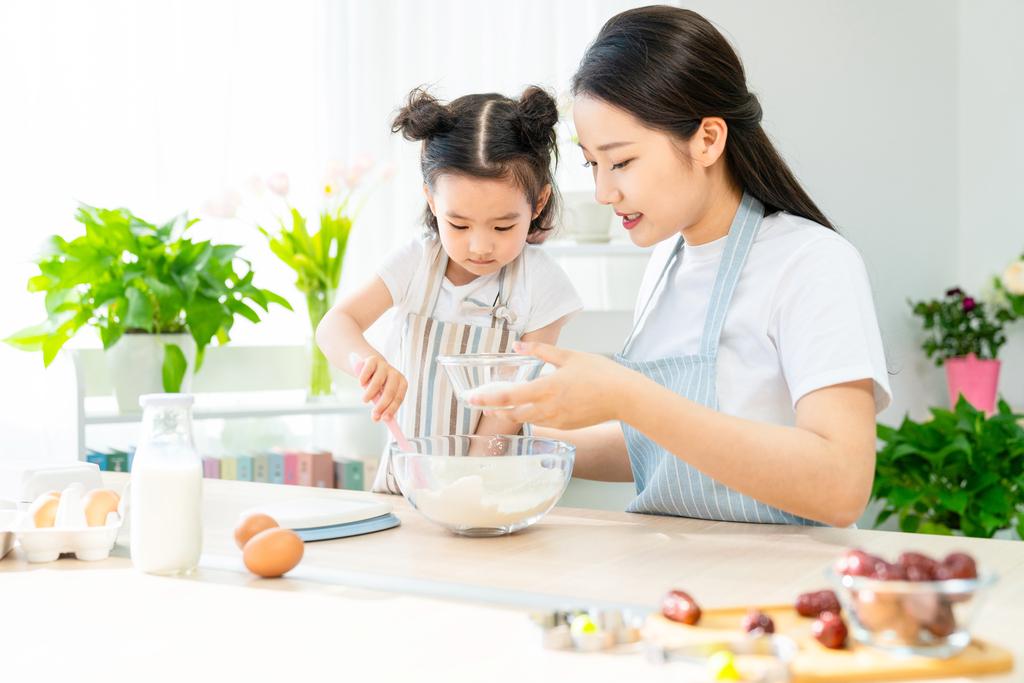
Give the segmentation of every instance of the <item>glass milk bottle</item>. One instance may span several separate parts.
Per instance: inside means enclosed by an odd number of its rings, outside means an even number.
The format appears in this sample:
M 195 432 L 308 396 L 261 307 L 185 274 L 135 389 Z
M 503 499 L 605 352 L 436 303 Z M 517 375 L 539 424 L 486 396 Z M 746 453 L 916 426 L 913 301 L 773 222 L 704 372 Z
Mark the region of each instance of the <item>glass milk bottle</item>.
M 202 545 L 202 531 L 200 513 L 203 470 L 200 456 L 194 445 L 191 420 L 191 407 L 195 398 L 188 394 L 150 394 L 139 397 L 143 412 L 142 440 L 136 451 L 131 469 L 130 490 L 130 547 L 132 561 L 137 569 L 153 574 L 174 574 L 189 573 L 197 567 Z

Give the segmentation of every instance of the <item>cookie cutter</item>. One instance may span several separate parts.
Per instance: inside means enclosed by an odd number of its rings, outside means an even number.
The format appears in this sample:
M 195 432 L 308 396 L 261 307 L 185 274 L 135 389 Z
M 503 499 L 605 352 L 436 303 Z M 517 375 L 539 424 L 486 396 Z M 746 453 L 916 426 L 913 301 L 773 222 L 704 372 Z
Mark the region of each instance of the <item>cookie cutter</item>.
M 782 635 L 762 635 L 758 637 L 730 640 L 716 640 L 671 647 L 664 647 L 647 640 L 646 651 L 648 661 L 657 664 L 679 661 L 695 664 L 707 665 L 707 660 L 717 652 L 726 651 L 736 655 L 757 655 L 770 657 L 776 660 L 771 664 L 765 664 L 760 676 L 754 680 L 760 683 L 777 683 L 791 680 L 790 664 L 799 651 L 799 647 L 793 639 Z
M 640 630 L 644 621 L 643 617 L 628 610 L 592 609 L 588 610 L 565 610 L 534 612 L 529 616 L 538 631 L 539 643 L 544 649 L 576 650 L 582 652 L 595 652 L 609 650 L 641 641 Z M 572 620 L 582 616 L 588 617 L 597 627 L 593 632 L 572 631 Z

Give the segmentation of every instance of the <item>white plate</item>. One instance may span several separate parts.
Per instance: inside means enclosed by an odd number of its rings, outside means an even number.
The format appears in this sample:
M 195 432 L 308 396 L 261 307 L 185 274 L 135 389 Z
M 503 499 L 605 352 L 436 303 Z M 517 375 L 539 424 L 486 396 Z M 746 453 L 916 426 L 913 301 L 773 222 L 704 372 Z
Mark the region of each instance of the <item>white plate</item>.
M 330 498 L 303 498 L 291 500 L 275 502 L 248 509 L 242 512 L 240 518 L 255 513 L 266 514 L 275 520 L 282 528 L 301 529 L 338 525 L 361 521 L 385 515 L 393 511 L 393 506 L 387 503 L 376 501 Z

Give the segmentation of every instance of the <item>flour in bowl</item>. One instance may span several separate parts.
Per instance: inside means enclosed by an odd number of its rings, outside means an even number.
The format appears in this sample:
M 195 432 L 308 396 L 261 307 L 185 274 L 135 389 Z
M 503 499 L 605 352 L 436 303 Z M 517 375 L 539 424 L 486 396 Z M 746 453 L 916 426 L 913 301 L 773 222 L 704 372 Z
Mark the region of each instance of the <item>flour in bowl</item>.
M 420 459 L 420 463 L 426 463 L 437 484 L 436 490 L 412 487 L 407 494 L 424 516 L 441 523 L 455 526 L 489 528 L 514 525 L 544 513 L 557 501 L 565 486 L 565 475 L 560 469 L 543 467 L 544 456 L 489 457 L 455 457 L 438 456 Z

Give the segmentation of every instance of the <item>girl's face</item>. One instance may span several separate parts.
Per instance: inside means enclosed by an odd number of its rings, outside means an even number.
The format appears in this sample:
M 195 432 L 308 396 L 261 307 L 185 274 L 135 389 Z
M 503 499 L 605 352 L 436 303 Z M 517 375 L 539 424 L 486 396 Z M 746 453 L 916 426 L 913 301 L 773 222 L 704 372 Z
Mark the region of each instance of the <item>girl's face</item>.
M 511 181 L 502 179 L 485 179 L 455 174 L 440 176 L 433 193 L 423 185 L 432 213 L 436 216 L 441 243 L 449 258 L 446 275 L 456 287 L 470 282 L 478 277 L 496 272 L 516 258 L 523 250 L 531 222 L 542 210 L 550 194 L 550 186 L 545 187 L 539 200 L 537 211 L 533 210 L 524 192 Z
M 573 119 L 586 163 L 592 168 L 596 186 L 595 198 L 599 203 L 611 205 L 622 220 L 632 242 L 645 248 L 686 230 L 688 243 L 698 243 L 690 238 L 689 228 L 699 224 L 707 216 L 716 196 L 724 163 L 714 166 L 725 147 L 725 128 L 714 128 L 721 119 L 705 119 L 697 133 L 687 142 L 681 143 L 669 134 L 647 128 L 631 115 L 596 98 L 581 95 L 573 103 Z

